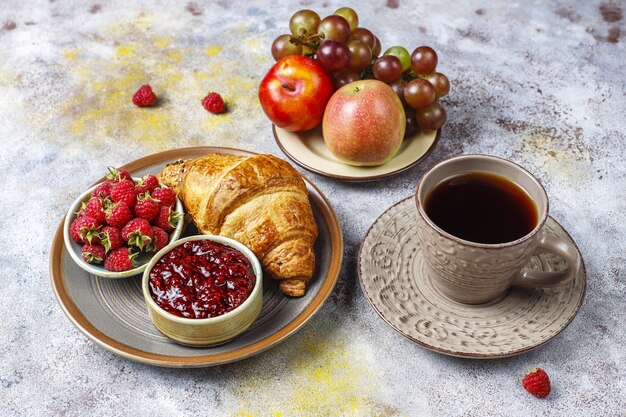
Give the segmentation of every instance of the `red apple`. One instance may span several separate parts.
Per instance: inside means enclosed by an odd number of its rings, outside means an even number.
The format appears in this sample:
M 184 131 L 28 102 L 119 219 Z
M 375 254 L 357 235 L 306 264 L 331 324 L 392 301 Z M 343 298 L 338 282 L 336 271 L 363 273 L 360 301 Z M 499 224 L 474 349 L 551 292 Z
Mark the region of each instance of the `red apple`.
M 381 165 L 390 160 L 398 151 L 402 142 L 406 128 L 405 113 L 403 106 L 397 94 L 387 84 L 377 80 L 359 80 L 346 85 L 337 90 L 327 104 L 322 124 L 323 136 L 326 143 L 332 154 L 340 160 L 350 165 L 365 166 Z
M 326 105 L 334 90 L 332 81 L 321 66 L 313 59 L 303 56 L 292 55 L 280 59 L 269 71 L 261 82 L 259 89 L 259 100 L 266 115 L 275 125 L 289 131 L 302 131 L 311 129 L 321 123 Z

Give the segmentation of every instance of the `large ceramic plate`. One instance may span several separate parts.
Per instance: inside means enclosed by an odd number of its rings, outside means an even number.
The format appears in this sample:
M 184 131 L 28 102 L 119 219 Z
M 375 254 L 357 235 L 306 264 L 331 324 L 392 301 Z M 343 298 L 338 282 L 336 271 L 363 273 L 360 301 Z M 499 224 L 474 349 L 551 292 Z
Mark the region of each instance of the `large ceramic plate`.
M 62 221 L 52 243 L 50 262 L 52 284 L 59 303 L 71 321 L 89 338 L 103 347 L 126 358 L 155 365 L 178 367 L 199 367 L 216 365 L 240 360 L 265 350 L 279 343 L 299 329 L 317 312 L 334 288 L 341 267 L 343 248 L 341 229 L 334 210 L 321 192 L 309 181 L 305 179 L 319 234 L 315 245 L 316 269 L 305 296 L 300 298 L 291 298 L 281 295 L 275 282 L 268 280 L 264 283 L 263 307 L 259 318 L 243 335 L 224 345 L 204 348 L 182 346 L 171 341 L 157 331 L 150 321 L 141 290 L 141 275 L 115 280 L 96 277 L 79 268 L 71 258 L 63 244 Z M 253 156 L 252 152 L 227 148 L 197 147 L 168 151 L 141 158 L 123 167 L 136 176 L 159 172 L 165 164 L 181 158 L 191 158 L 214 152 Z M 194 230 L 187 230 L 182 236 L 194 234 Z
M 273 130 L 276 141 L 281 150 L 293 161 L 304 168 L 318 174 L 340 180 L 356 182 L 379 180 L 399 173 L 411 168 L 420 162 L 434 147 L 440 136 L 440 131 L 420 132 L 413 136 L 404 140 L 399 151 L 392 160 L 382 165 L 371 167 L 361 167 L 348 165 L 340 161 L 331 154 L 324 141 L 320 127 L 304 132 L 290 132 L 273 125 Z
M 425 348 L 448 355 L 472 358 L 499 358 L 520 354 L 545 344 L 566 328 L 578 312 L 583 302 L 586 286 L 586 276 L 584 263 L 571 285 L 550 289 L 533 289 L 514 287 L 503 298 L 489 303 L 472 305 L 455 302 L 442 294 L 434 285 L 425 267 L 416 231 L 417 210 L 414 197 L 410 197 L 389 208 L 373 223 L 362 244 L 359 255 L 359 276 L 361 287 L 375 310 L 391 327 L 410 340 Z M 559 270 L 565 266 L 565 261 L 553 254 L 541 254 L 531 257 L 528 267 L 544 271 Z M 565 230 L 550 216 L 545 224 L 546 232 L 575 244 Z

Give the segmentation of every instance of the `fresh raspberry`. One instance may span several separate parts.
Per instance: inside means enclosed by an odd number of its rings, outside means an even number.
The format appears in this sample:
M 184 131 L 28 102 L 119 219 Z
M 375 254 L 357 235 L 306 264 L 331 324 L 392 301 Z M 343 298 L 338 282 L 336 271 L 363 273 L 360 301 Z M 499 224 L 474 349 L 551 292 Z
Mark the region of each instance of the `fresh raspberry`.
M 208 111 L 214 114 L 219 114 L 225 112 L 225 106 L 224 102 L 222 98 L 218 93 L 214 92 L 210 92 L 202 101 L 203 107 Z
M 159 186 L 159 182 L 157 178 L 153 175 L 149 175 L 142 177 L 136 187 L 136 195 L 142 194 L 146 192 L 151 192 Z
M 152 106 L 157 103 L 157 98 L 149 84 L 146 84 L 141 86 L 133 96 L 132 100 L 135 105 L 139 107 L 148 107 Z
M 108 167 L 109 173 L 106 174 L 106 178 L 114 182 L 119 182 L 124 180 L 128 180 L 132 181 L 132 178 L 129 172 L 125 170 L 120 168 Z
M 154 225 L 162 229 L 167 232 L 172 231 L 176 226 L 182 217 L 182 213 L 176 212 L 172 210 L 172 207 L 168 206 L 162 206 L 158 215 L 154 221 Z
M 151 242 L 154 236 L 154 233 L 148 221 L 141 218 L 135 218 L 128 222 L 122 229 L 122 236 L 129 246 L 135 246 L 141 250 Z
M 103 224 L 106 220 L 105 215 L 103 208 L 103 204 L 102 200 L 98 197 L 91 197 L 87 203 L 83 202 L 81 207 L 81 211 L 78 213 L 78 217 L 87 216 L 93 218 L 98 221 L 99 224 Z
M 154 237 L 152 241 L 147 247 L 147 252 L 157 252 L 168 244 L 169 238 L 168 234 L 162 229 L 158 227 L 153 227 Z
M 117 272 L 125 271 L 131 269 L 136 266 L 135 258 L 136 258 L 138 254 L 132 252 L 130 248 L 126 247 L 122 247 L 115 250 L 111 252 L 104 262 L 104 266 L 106 270 L 110 271 Z
M 111 199 L 115 202 L 124 202 L 131 209 L 136 205 L 137 197 L 134 183 L 130 180 L 122 180 L 117 183 L 112 187 L 111 192 Z
M 97 220 L 88 216 L 84 215 L 79 217 L 72 222 L 70 226 L 70 233 L 74 241 L 78 243 L 87 243 L 96 244 L 100 242 L 99 234 L 100 224 Z
M 145 194 L 140 195 L 134 209 L 135 216 L 139 218 L 143 218 L 149 222 L 153 220 L 158 215 L 160 210 L 160 206 L 159 202 L 151 197 L 150 192 L 146 191 Z
M 105 198 L 110 197 L 111 188 L 113 184 L 113 181 L 109 180 L 107 180 L 95 187 L 93 191 L 92 192 L 92 197 L 96 197 Z
M 132 211 L 125 202 L 118 202 L 116 203 L 111 203 L 105 207 L 106 222 L 111 226 L 118 228 L 121 228 L 129 222 L 132 218 Z
M 159 188 L 161 187 L 153 189 L 155 190 L 152 193 L 152 197 L 160 202 L 162 206 L 168 206 L 173 207 L 176 203 L 176 193 L 172 189 L 166 188 Z
M 546 372 L 540 368 L 535 368 L 534 370 L 530 371 L 523 377 L 522 382 L 523 387 L 530 393 L 535 396 L 540 398 L 544 398 L 548 396 L 551 390 L 550 381 L 548 376 Z
M 106 253 L 104 246 L 100 244 L 85 244 L 82 248 L 82 257 L 85 262 L 95 264 L 99 264 L 103 263 L 106 257 L 105 253 Z
M 125 242 L 122 236 L 121 230 L 119 228 L 111 226 L 104 226 L 100 234 L 100 239 L 106 253 L 110 252 L 111 250 L 115 250 L 123 246 Z

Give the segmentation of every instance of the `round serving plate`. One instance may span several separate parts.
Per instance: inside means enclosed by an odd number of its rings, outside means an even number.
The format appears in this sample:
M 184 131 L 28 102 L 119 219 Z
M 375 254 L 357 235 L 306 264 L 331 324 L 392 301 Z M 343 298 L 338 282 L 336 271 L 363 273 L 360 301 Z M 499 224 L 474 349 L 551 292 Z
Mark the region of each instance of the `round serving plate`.
M 456 302 L 443 295 L 433 284 L 425 265 L 416 230 L 417 207 L 413 196 L 393 205 L 377 219 L 366 234 L 359 253 L 358 271 L 361 288 L 377 313 L 395 330 L 418 345 L 433 351 L 452 356 L 489 359 L 513 356 L 529 351 L 546 343 L 563 331 L 574 318 L 582 305 L 586 288 L 586 271 L 583 263 L 572 285 L 549 289 L 534 289 L 514 287 L 503 297 L 490 303 L 473 305 Z M 528 267 L 546 272 L 565 268 L 565 261 L 555 255 L 542 253 L 531 258 Z M 550 216 L 545 223 L 546 232 L 575 244 L 565 230 Z
M 383 179 L 405 171 L 415 166 L 426 156 L 430 153 L 439 139 L 441 130 L 433 131 L 419 132 L 411 137 L 404 140 L 397 154 L 388 162 L 382 165 L 367 167 L 348 165 L 340 161 L 331 154 L 324 141 L 321 126 L 304 132 L 291 132 L 272 125 L 275 140 L 280 148 L 293 162 L 310 171 L 320 175 L 340 180 L 352 182 L 363 182 Z
M 76 265 L 65 248 L 63 237 L 63 220 L 59 226 L 52 242 L 50 264 L 52 285 L 58 301 L 69 319 L 90 339 L 112 352 L 132 360 L 154 365 L 174 367 L 205 367 L 237 361 L 259 353 L 281 342 L 298 330 L 318 311 L 332 291 L 338 278 L 342 261 L 343 247 L 342 235 L 338 219 L 330 203 L 314 184 L 304 177 L 319 232 L 315 245 L 316 267 L 305 296 L 298 298 L 285 297 L 279 290 L 276 281 L 268 280 L 264 281 L 263 296 L 263 307 L 258 319 L 246 332 L 229 343 L 213 347 L 191 347 L 180 345 L 163 336 L 151 323 L 141 290 L 141 275 L 114 280 L 98 277 L 88 273 Z M 166 164 L 181 159 L 197 158 L 209 153 L 220 153 L 252 156 L 256 153 L 243 150 L 218 147 L 196 147 L 172 150 L 140 158 L 122 167 L 135 176 L 159 173 Z M 198 233 L 191 224 L 184 233 L 182 237 Z

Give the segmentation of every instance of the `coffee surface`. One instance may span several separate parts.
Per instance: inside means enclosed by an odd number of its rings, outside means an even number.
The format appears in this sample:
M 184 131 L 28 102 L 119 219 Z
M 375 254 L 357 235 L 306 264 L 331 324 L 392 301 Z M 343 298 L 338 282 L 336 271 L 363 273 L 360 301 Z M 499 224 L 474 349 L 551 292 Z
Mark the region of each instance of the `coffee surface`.
M 524 189 L 506 178 L 494 174 L 479 172 L 473 172 L 449 178 L 436 185 L 426 197 L 424 207 L 429 218 L 441 229 L 461 239 L 478 243 L 494 244 L 514 241 L 530 233 L 537 226 L 538 216 L 536 205 Z

